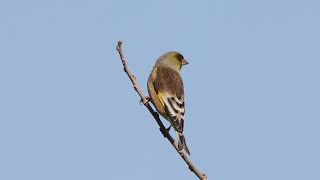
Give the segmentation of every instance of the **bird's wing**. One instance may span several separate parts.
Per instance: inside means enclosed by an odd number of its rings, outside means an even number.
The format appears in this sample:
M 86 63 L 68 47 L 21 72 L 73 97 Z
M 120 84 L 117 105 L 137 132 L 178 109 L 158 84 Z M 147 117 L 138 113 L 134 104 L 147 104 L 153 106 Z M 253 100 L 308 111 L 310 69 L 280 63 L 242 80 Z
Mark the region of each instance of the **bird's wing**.
M 154 86 L 158 97 L 166 112 L 170 119 L 170 121 L 175 130 L 182 133 L 183 132 L 184 120 L 185 107 L 184 106 L 184 95 L 183 82 L 179 73 L 179 72 L 173 70 L 169 68 L 163 67 L 158 67 L 156 71 L 156 77 L 153 83 Z

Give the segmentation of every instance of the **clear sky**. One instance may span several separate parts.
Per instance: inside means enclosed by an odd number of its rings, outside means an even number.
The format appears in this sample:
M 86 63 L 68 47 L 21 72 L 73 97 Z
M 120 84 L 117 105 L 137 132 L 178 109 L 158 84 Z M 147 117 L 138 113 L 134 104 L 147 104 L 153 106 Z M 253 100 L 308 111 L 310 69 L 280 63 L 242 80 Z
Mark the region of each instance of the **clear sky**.
M 168 142 L 160 133 L 156 124 L 147 110 L 139 103 L 139 99 L 123 71 L 115 47 L 118 40 L 124 40 L 124 52 L 130 67 L 146 94 L 146 82 L 155 60 L 164 52 L 174 50 L 181 52 L 190 63 L 182 72 L 185 86 L 186 104 L 185 134 L 193 162 L 213 180 L 303 180 L 320 180 L 320 83 L 320 2 L 315 0 L 272 0 L 260 1 L 248 0 L 180 1 L 164 0 L 160 1 L 142 0 L 131 1 L 111 0 L 61 0 L 51 1 L 31 0 L 27 1 L 17 0 L 8 1 L 2 0 L 0 4 L 0 179 L 5 180 L 103 180 L 196 179 Z

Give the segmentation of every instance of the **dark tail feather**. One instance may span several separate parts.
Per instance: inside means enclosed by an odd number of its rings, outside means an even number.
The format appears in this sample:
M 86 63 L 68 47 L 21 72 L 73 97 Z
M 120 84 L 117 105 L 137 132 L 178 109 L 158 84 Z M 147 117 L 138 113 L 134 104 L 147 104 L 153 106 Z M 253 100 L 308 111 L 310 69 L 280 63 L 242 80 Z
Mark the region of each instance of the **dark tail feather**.
M 184 149 L 186 153 L 190 155 L 190 153 L 188 147 L 187 147 L 185 139 L 183 134 L 179 132 L 177 132 L 178 138 L 178 147 L 180 151 Z

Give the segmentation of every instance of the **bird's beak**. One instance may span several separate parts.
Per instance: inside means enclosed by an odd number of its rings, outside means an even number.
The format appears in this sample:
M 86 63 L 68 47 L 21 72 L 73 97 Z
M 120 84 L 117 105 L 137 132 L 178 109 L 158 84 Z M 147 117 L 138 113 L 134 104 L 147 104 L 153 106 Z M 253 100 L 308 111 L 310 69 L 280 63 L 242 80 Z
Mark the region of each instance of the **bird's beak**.
M 187 62 L 184 58 L 182 61 L 182 65 L 186 65 L 189 64 L 188 61 Z

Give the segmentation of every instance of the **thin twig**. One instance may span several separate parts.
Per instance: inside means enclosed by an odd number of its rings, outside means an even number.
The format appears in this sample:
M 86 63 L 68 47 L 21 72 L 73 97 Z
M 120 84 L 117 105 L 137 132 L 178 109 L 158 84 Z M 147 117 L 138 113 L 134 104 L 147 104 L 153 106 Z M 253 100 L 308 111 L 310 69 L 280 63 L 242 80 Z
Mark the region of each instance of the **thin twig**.
M 118 40 L 118 44 L 116 48 L 118 52 L 121 59 L 121 61 L 123 65 L 125 73 L 127 74 L 133 85 L 134 90 L 137 92 L 141 99 L 141 101 L 146 107 L 152 115 L 156 121 L 160 128 L 159 128 L 164 137 L 168 139 L 172 145 L 181 157 L 187 164 L 190 170 L 196 174 L 198 178 L 202 180 L 206 180 L 207 179 L 206 175 L 200 172 L 187 156 L 183 151 L 179 151 L 179 149 L 175 141 L 169 133 L 168 131 L 163 124 L 159 117 L 159 114 L 153 110 L 154 109 L 150 106 L 148 98 L 144 95 L 136 80 L 135 76 L 132 74 L 126 63 L 125 58 L 122 51 L 122 42 Z

